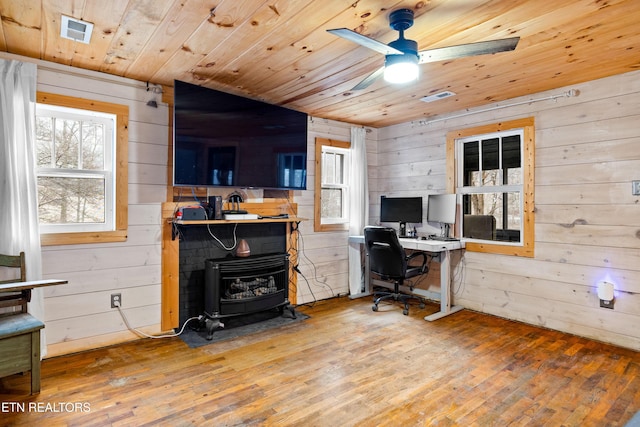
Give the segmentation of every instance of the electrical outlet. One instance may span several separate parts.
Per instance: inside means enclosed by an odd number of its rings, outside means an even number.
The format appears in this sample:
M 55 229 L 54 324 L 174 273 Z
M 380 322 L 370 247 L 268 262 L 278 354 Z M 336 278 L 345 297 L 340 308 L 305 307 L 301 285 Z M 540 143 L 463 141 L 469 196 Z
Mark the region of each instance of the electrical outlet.
M 114 293 L 116 294 L 111 294 L 111 308 L 115 308 L 119 306 L 122 307 L 122 297 L 120 293 Z
M 614 309 L 614 302 L 613 300 L 609 301 L 600 299 L 600 307 L 604 308 L 613 309 Z
M 634 180 L 636 181 L 632 181 L 632 195 L 640 195 L 640 180 Z

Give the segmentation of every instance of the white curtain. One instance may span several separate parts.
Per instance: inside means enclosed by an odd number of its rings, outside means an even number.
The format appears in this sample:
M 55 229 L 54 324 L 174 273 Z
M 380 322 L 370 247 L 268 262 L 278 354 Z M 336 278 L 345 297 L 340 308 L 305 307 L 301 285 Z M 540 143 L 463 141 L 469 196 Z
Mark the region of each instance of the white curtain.
M 38 223 L 37 188 L 35 170 L 35 140 L 36 64 L 0 59 L 0 219 L 0 253 L 15 255 L 25 251 L 27 280 L 42 280 L 42 270 L 40 237 Z M 28 311 L 44 322 L 44 304 L 41 290 L 34 289 Z M 46 355 L 46 349 L 43 329 L 42 340 L 42 356 Z
M 362 127 L 351 127 L 351 160 L 349 188 L 350 190 L 350 212 L 349 235 L 362 235 L 364 227 L 368 224 L 369 216 L 368 180 L 367 163 L 366 136 L 366 130 Z M 363 286 L 361 268 L 360 245 L 349 245 L 349 283 L 351 295 L 356 295 L 362 292 Z

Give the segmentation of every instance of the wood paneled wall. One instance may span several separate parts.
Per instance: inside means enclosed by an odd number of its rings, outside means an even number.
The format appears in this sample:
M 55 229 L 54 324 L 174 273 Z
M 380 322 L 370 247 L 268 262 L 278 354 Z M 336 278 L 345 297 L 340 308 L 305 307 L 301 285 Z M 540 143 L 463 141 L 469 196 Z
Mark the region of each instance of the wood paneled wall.
M 88 72 L 41 61 L 38 65 L 38 91 L 48 92 L 129 105 L 129 221 L 127 242 L 43 247 L 43 277 L 63 277 L 70 282 L 66 285 L 47 289 L 45 295 L 46 335 L 49 357 L 103 346 L 139 338 L 127 329 L 118 311 L 110 307 L 110 293 L 122 293 L 124 311 L 131 325 L 148 333 L 161 332 L 161 204 L 167 200 L 167 182 L 169 135 L 169 112 L 167 104 L 159 103 L 158 109 L 147 106 L 148 96 L 144 83 L 93 72 Z M 313 187 L 311 183 L 310 190 L 290 192 L 295 202 L 299 204 L 299 216 L 311 220 L 300 223 L 299 267 L 303 275 L 298 276 L 298 305 L 347 293 L 347 233 L 313 233 Z M 350 140 L 350 125 L 323 119 L 314 119 L 310 126 L 308 154 L 309 182 L 314 183 L 314 141 L 316 136 Z M 375 130 L 367 135 L 375 139 Z M 23 58 L 7 55 L 13 59 Z
M 351 124 L 313 117 L 309 125 L 307 160 L 307 191 L 295 191 L 295 200 L 298 205 L 298 216 L 310 219 L 300 224 L 299 253 L 299 267 L 302 273 L 297 278 L 298 295 L 298 304 L 309 303 L 339 295 L 348 294 L 348 231 L 314 232 L 314 196 L 313 185 L 315 178 L 315 138 L 324 138 L 350 142 Z M 368 129 L 366 137 L 369 165 L 375 154 L 377 129 Z
M 633 327 L 640 322 L 640 282 L 639 197 L 631 195 L 631 181 L 640 179 L 640 102 L 640 71 L 533 96 L 539 98 L 571 89 L 580 90 L 580 96 L 515 106 L 424 125 L 416 122 L 367 131 L 371 224 L 378 223 L 379 195 L 424 195 L 444 191 L 446 178 L 445 137 L 447 131 L 503 120 L 534 116 L 536 123 L 536 253 L 533 260 L 467 252 L 454 273 L 455 302 L 469 308 L 572 333 L 640 350 L 640 330 Z M 130 108 L 129 183 L 129 232 L 127 241 L 122 243 L 43 247 L 43 276 L 68 279 L 70 284 L 47 289 L 45 296 L 46 327 L 49 356 L 111 344 L 136 338 L 125 326 L 117 311 L 109 307 L 109 294 L 122 293 L 124 310 L 132 325 L 151 333 L 160 331 L 161 269 L 161 204 L 167 198 L 168 109 L 163 103 L 157 109 L 146 106 L 147 94 L 142 83 L 53 65 L 38 70 L 38 90 L 125 104 Z M 300 223 L 298 305 L 348 292 L 347 232 L 313 233 L 314 194 L 312 189 L 292 192 L 299 216 L 310 220 Z M 308 182 L 314 182 L 314 142 L 316 137 L 349 140 L 351 125 L 314 117 L 309 126 L 308 163 Z M 596 281 L 607 278 L 616 284 L 617 294 L 614 310 L 600 309 L 595 291 Z M 417 231 L 422 234 L 436 231 L 426 225 Z
M 158 108 L 147 107 L 148 96 L 143 83 L 69 68 L 47 63 L 39 63 L 37 90 L 125 105 L 129 106 L 129 165 L 128 236 L 126 242 L 42 247 L 43 277 L 64 277 L 70 283 L 45 290 L 45 316 L 48 357 L 139 338 L 127 330 L 118 310 L 110 308 L 110 293 L 122 293 L 123 310 L 132 325 L 149 333 L 160 332 L 161 234 L 160 205 L 166 198 L 167 140 L 167 107 L 160 103 Z
M 427 124 L 415 122 L 379 129 L 376 175 L 371 177 L 372 201 L 378 200 L 380 195 L 422 195 L 444 191 L 446 182 L 445 136 L 448 131 L 519 118 L 533 116 L 536 124 L 536 193 L 535 255 L 533 259 L 467 252 L 455 272 L 455 303 L 472 309 L 571 333 L 635 349 L 640 347 L 640 273 L 640 197 L 631 195 L 631 181 L 640 177 L 640 72 L 634 72 L 514 100 L 513 103 L 560 94 L 571 89 L 578 89 L 578 96 L 524 104 Z M 616 290 L 614 310 L 600 308 L 595 284 L 604 279 L 614 282 Z M 372 218 L 377 214 L 379 207 L 372 204 Z M 430 232 L 426 225 L 419 233 Z

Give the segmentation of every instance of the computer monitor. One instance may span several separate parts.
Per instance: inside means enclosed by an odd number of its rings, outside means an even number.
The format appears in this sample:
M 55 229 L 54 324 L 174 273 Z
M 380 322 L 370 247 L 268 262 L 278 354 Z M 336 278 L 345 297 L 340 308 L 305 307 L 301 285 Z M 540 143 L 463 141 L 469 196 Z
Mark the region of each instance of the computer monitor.
M 445 233 L 444 237 L 449 237 L 449 228 L 450 224 L 455 224 L 456 218 L 456 194 L 439 194 L 435 195 L 429 195 L 427 202 L 427 222 L 437 222 L 445 225 Z
M 380 207 L 380 222 L 400 222 L 400 227 L 399 234 L 402 238 L 406 236 L 406 223 L 421 223 L 423 218 L 422 201 L 422 197 L 389 197 L 381 196 Z

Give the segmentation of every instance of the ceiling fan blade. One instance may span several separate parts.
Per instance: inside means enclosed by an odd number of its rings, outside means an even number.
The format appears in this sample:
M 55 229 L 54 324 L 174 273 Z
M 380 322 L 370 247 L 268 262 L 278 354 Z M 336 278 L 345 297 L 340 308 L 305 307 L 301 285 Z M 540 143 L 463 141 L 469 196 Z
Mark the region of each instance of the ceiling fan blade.
M 419 53 L 419 64 L 460 58 L 463 57 L 487 54 L 514 50 L 519 41 L 519 37 L 510 38 L 472 43 L 433 49 L 424 50 Z
M 346 28 L 341 28 L 337 29 L 331 29 L 326 31 L 330 33 L 368 48 L 385 55 L 392 54 L 402 54 L 404 53 L 381 42 L 362 35 Z
M 350 90 L 354 90 L 353 91 L 365 89 L 373 83 L 384 74 L 384 66 L 377 70 L 372 73 L 359 83 Z

